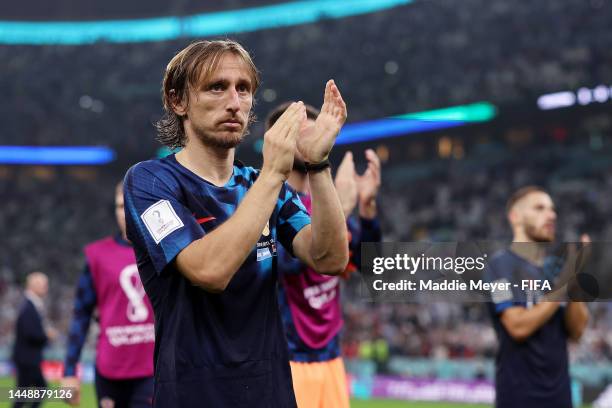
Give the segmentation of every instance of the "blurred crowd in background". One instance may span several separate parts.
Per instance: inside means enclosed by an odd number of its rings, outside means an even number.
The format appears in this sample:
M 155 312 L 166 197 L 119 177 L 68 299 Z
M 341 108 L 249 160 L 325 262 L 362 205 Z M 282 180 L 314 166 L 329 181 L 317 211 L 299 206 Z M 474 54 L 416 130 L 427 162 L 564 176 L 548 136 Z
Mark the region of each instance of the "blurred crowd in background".
M 318 106 L 325 81 L 334 76 L 348 104 L 350 122 L 485 100 L 504 106 L 534 105 L 538 94 L 612 82 L 612 35 L 604 29 L 612 18 L 612 8 L 605 0 L 581 0 L 522 2 L 475 0 L 431 0 L 365 16 L 232 36 L 249 48 L 264 78 L 255 109 L 259 119 L 280 102 L 298 98 Z M 116 231 L 112 209 L 114 186 L 131 164 L 156 156 L 153 124 L 162 114 L 159 92 L 164 66 L 185 41 L 137 44 L 99 44 L 84 46 L 0 46 L 0 85 L 7 101 L 0 110 L 1 143 L 27 145 L 108 145 L 118 153 L 118 161 L 104 168 L 0 167 L 1 224 L 4 229 L 0 251 L 0 355 L 12 343 L 13 325 L 25 275 L 37 269 L 50 275 L 49 320 L 63 333 L 58 348 L 66 338 L 76 281 L 84 265 L 83 245 Z M 608 113 L 582 113 L 570 118 L 495 125 L 339 148 L 334 157 L 351 148 L 359 158 L 366 147 L 375 147 L 383 160 L 383 182 L 379 202 L 384 241 L 412 241 L 511 240 L 503 208 L 509 195 L 520 186 L 539 183 L 553 194 L 559 215 L 559 240 L 574 241 L 585 231 L 595 240 L 612 242 L 612 122 Z M 432 304 L 373 304 L 361 301 L 357 289 L 359 276 L 354 275 L 344 296 L 345 312 L 344 351 L 347 356 L 378 360 L 382 372 L 390 356 L 449 358 L 493 357 L 497 343 L 484 305 Z M 580 345 L 572 349 L 573 360 L 586 362 L 612 358 L 612 311 L 608 303 L 591 304 L 592 313 L 589 329 Z M 260 158 L 253 146 L 263 132 L 260 119 L 237 155 L 248 164 L 257 164 Z
M 383 168 L 383 187 L 378 201 L 384 241 L 461 241 L 486 239 L 508 242 L 512 236 L 505 217 L 505 203 L 510 194 L 520 186 L 534 183 L 547 187 L 554 197 L 559 215 L 558 236 L 562 241 L 577 241 L 581 232 L 589 233 L 595 241 L 612 241 L 612 130 L 601 127 L 601 145 L 593 146 L 584 128 L 594 117 L 588 116 L 569 131 L 567 140 L 543 144 L 525 140 L 518 155 L 508 143 L 495 143 L 502 154 L 493 156 L 490 145 L 482 154 L 483 147 L 477 143 L 471 146 L 469 137 L 464 143 L 465 155 L 460 159 L 435 155 L 410 163 L 387 163 Z M 42 270 L 51 276 L 48 317 L 61 332 L 67 332 L 77 277 L 84 265 L 82 247 L 88 242 L 116 232 L 113 215 L 113 186 L 122 175 L 88 168 L 59 169 L 47 168 L 4 169 L 4 175 L 16 183 L 2 183 L 4 202 L 0 217 L 8 232 L 0 251 L 0 347 L 11 343 L 12 325 L 21 291 L 20 284 L 28 271 Z M 496 340 L 484 305 L 431 304 L 373 304 L 365 302 L 357 289 L 360 280 L 358 275 L 352 277 L 344 296 L 346 326 L 343 346 L 348 357 L 373 357 L 373 341 L 381 341 L 386 358 L 394 355 L 448 358 L 493 357 L 496 345 Z M 612 356 L 612 311 L 607 303 L 592 304 L 593 317 L 589 331 L 572 355 L 581 361 L 598 361 Z M 490 140 L 503 140 L 503 134 L 490 133 Z M 438 136 L 434 145 L 440 145 L 446 136 Z M 455 144 L 464 140 L 460 136 L 451 136 Z M 384 143 L 378 149 L 389 149 Z
M 504 0 L 464 0 L 459 5 L 453 0 L 416 1 L 406 6 L 371 14 L 293 27 L 259 31 L 232 36 L 251 52 L 263 78 L 255 109 L 257 116 L 263 119 L 268 111 L 279 103 L 298 98 L 315 105 L 321 104 L 324 83 L 330 78 L 335 78 L 349 107 L 349 122 L 485 100 L 499 104 L 532 102 L 540 94 L 607 82 L 612 76 L 612 38 L 606 29 L 612 15 L 612 8 L 604 0 L 547 0 L 517 4 Z M 100 43 L 86 46 L 0 46 L 0 86 L 11 101 L 0 110 L 3 143 L 28 144 L 109 144 L 119 152 L 121 165 L 148 158 L 155 150 L 151 125 L 161 115 L 160 90 L 161 79 L 167 62 L 188 41 L 133 44 Z M 253 134 L 262 135 L 261 121 L 253 129 Z

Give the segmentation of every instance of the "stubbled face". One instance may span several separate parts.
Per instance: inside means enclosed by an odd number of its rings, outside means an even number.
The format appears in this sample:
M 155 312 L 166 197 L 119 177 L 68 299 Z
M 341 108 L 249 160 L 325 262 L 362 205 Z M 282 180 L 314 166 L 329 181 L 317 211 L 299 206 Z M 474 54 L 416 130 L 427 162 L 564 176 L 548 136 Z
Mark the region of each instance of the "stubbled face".
M 121 187 L 117 187 L 115 197 L 115 215 L 118 226 L 122 235 L 122 237 L 126 239 L 126 225 L 124 205 L 124 199 L 122 189 Z
M 516 204 L 514 211 L 516 211 L 518 227 L 523 229 L 527 237 L 534 242 L 551 242 L 554 240 L 556 228 L 556 213 L 553 201 L 549 195 L 543 192 L 534 192 L 527 195 Z
M 218 67 L 208 81 L 200 81 L 200 84 L 189 91 L 189 104 L 185 111 L 183 107 L 179 106 L 174 110 L 179 114 L 186 113 L 184 124 L 186 136 L 198 138 L 204 145 L 225 148 L 234 148 L 242 141 L 247 132 L 249 116 L 253 103 L 253 85 L 248 66 L 238 56 L 231 53 L 227 53 L 221 57 Z

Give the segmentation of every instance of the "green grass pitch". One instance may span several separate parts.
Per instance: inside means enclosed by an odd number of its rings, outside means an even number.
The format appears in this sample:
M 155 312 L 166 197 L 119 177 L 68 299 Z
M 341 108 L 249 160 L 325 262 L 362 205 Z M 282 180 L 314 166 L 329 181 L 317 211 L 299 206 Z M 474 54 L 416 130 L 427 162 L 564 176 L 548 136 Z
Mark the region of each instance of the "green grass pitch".
M 472 405 L 462 404 L 440 403 L 416 402 L 393 401 L 387 400 L 351 400 L 351 408 L 482 408 L 486 406 L 482 405 Z M 92 408 L 96 408 L 96 402 L 93 384 L 86 384 L 82 386 L 81 407 Z M 0 388 L 5 389 L 14 386 L 14 380 L 10 377 L 0 378 Z M 44 407 L 63 407 L 68 408 L 69 406 L 62 402 L 45 402 Z M 5 400 L 0 402 L 0 408 L 8 408 L 12 405 Z M 57 384 L 52 384 L 52 386 L 57 386 Z
M 353 399 L 351 402 L 351 408 L 482 408 L 489 407 L 486 405 L 446 403 L 442 402 L 411 402 L 387 400 L 363 400 Z M 82 388 L 81 403 L 80 407 L 89 408 L 96 408 L 95 394 L 93 384 L 85 384 Z M 0 389 L 4 390 L 14 386 L 14 380 L 10 377 L 0 378 Z M 62 407 L 67 408 L 70 406 L 62 402 L 45 402 L 42 407 Z M 5 400 L 0 400 L 0 408 L 9 408 L 13 405 Z M 584 406 L 581 408 L 589 408 L 589 406 Z M 57 386 L 57 384 L 52 384 L 52 386 Z

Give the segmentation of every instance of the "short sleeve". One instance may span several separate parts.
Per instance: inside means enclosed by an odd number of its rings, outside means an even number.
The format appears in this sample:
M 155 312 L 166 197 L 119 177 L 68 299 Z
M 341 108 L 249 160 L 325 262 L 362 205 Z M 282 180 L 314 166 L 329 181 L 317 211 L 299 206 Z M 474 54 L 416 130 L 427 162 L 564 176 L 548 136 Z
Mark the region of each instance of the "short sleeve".
M 504 262 L 504 256 L 496 256 L 487 265 L 486 269 L 483 275 L 483 280 L 489 283 L 493 283 L 508 284 L 512 282 L 512 271 L 511 266 L 508 262 Z M 515 306 L 514 291 L 510 288 L 507 290 L 495 290 L 490 292 L 491 301 L 496 315 L 500 315 L 505 310 L 510 307 Z
M 127 173 L 124 182 L 124 203 L 125 207 L 127 236 L 134 245 L 140 262 L 140 256 L 139 252 L 148 255 L 157 273 L 161 273 L 168 264 L 186 247 L 194 241 L 204 236 L 204 232 L 189 209 L 181 201 L 181 188 L 173 177 L 163 171 L 155 172 L 145 167 L 143 162 L 132 167 Z
M 279 195 L 277 206 L 279 208 L 277 226 L 277 237 L 281 244 L 293 255 L 293 249 L 292 244 L 295 237 L 300 230 L 311 223 L 310 215 L 305 207 L 296 191 L 285 182 Z

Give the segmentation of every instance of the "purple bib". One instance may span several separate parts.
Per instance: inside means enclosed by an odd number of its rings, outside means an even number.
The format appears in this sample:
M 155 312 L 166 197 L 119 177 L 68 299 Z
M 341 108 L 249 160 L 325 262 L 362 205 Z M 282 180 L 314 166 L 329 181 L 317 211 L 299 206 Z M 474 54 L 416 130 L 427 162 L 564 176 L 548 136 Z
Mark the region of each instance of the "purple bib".
M 85 249 L 85 253 L 95 287 L 99 317 L 100 331 L 97 342 L 96 367 L 103 376 L 112 379 L 126 379 L 153 376 L 154 332 L 154 320 L 153 311 L 140 279 L 133 248 L 119 243 L 110 237 L 88 245 Z
M 316 349 L 324 347 L 340 330 L 343 324 L 339 293 L 339 277 L 322 275 L 305 266 L 300 274 L 283 274 L 282 282 L 290 310 L 297 333 L 303 342 L 309 347 Z M 310 214 L 311 210 L 311 196 L 300 196 L 301 200 Z

